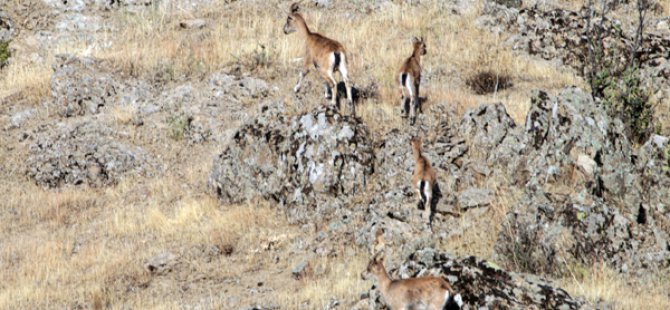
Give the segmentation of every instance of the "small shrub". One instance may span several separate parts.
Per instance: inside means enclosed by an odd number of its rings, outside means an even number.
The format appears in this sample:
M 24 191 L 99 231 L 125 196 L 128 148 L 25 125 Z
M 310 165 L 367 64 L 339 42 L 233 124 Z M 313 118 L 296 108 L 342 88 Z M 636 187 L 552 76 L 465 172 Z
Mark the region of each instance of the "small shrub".
M 0 68 L 4 67 L 7 61 L 11 56 L 11 53 L 9 49 L 9 41 L 7 42 L 0 42 Z
M 259 69 L 268 68 L 272 66 L 276 57 L 275 53 L 267 48 L 263 45 L 259 44 L 254 51 L 244 57 L 242 60 L 243 65 L 250 71 L 254 71 Z
M 505 74 L 501 74 L 491 71 L 483 71 L 485 72 L 480 72 L 471 77 L 467 79 L 466 83 L 475 93 L 480 95 L 492 93 L 511 87 L 513 85 L 509 76 Z
M 620 76 L 611 76 L 607 72 L 599 74 L 600 82 L 603 86 L 603 103 L 611 116 L 616 117 L 622 120 L 626 127 L 626 133 L 629 138 L 639 143 L 643 142 L 654 132 L 653 115 L 653 107 L 649 102 L 650 97 L 648 91 L 642 88 L 639 70 L 636 66 L 628 67 Z
M 189 129 L 192 118 L 181 113 L 180 115 L 168 117 L 167 122 L 169 126 L 170 132 L 170 137 L 175 140 L 182 140 L 186 135 Z
M 601 9 L 596 11 L 594 0 L 590 0 L 586 6 L 588 14 L 587 22 L 588 62 L 586 66 L 587 72 L 586 77 L 591 87 L 592 97 L 603 105 L 611 117 L 619 118 L 625 124 L 627 137 L 636 142 L 640 143 L 647 139 L 655 129 L 653 121 L 653 105 L 650 101 L 649 91 L 642 86 L 642 78 L 639 70 L 641 61 L 639 52 L 642 48 L 646 12 L 651 8 L 651 1 L 637 0 L 638 27 L 634 37 L 627 39 L 619 25 L 613 24 L 609 30 L 605 22 L 612 9 L 605 0 L 600 1 Z M 617 44 L 605 45 L 606 38 L 613 39 Z M 599 24 L 592 24 L 596 17 L 599 17 Z

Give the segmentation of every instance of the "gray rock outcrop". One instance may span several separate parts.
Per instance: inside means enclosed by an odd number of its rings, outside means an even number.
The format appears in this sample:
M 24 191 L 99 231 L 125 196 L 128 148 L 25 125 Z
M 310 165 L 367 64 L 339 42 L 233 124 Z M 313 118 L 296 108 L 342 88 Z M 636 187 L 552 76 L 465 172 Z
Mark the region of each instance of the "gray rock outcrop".
M 603 259 L 621 270 L 635 270 L 663 268 L 669 266 L 670 215 L 667 210 L 670 192 L 670 174 L 658 165 L 667 167 L 668 159 L 664 137 L 656 136 L 640 150 L 636 150 L 626 138 L 622 123 L 617 119 L 611 119 L 593 103 L 589 95 L 577 89 L 568 89 L 556 98 L 540 91 L 533 98 L 525 129 L 528 146 L 519 158 L 517 171 L 525 189 L 524 195 L 508 216 L 507 226 L 511 229 L 501 233 L 497 253 L 523 270 L 540 273 L 564 273 L 567 267 L 576 264 L 589 264 Z
M 95 121 L 88 121 L 75 124 L 67 124 L 59 123 L 53 126 L 44 127 L 34 134 L 35 138 L 30 145 L 30 153 L 27 159 L 26 174 L 38 184 L 47 187 L 59 187 L 63 185 L 74 185 L 87 184 L 93 186 L 102 186 L 116 183 L 122 175 L 129 173 L 141 173 L 150 171 L 150 162 L 148 157 L 142 149 L 119 141 L 120 133 Z
M 5 12 L 4 11 L 0 11 L 0 43 L 7 42 L 11 40 L 16 30 L 15 29 L 12 20 L 9 15 Z
M 121 87 L 110 67 L 110 63 L 90 58 L 80 58 L 70 55 L 58 55 L 57 62 L 54 66 L 54 73 L 51 79 L 51 83 L 52 95 L 54 99 L 54 105 L 62 116 L 68 117 L 78 115 L 95 114 L 99 113 L 100 108 L 111 104 L 115 102 L 115 98 Z
M 257 119 L 242 126 L 237 132 L 232 141 L 221 154 L 215 158 L 209 181 L 210 187 L 223 202 L 230 203 L 238 203 L 256 196 L 272 199 L 288 206 L 289 218 L 299 221 L 306 221 L 316 212 L 320 216 L 324 216 L 341 206 L 349 198 L 362 191 L 368 178 L 374 172 L 374 157 L 368 129 L 360 120 L 341 115 L 331 107 L 320 107 L 312 112 L 288 118 L 282 116 L 282 102 L 263 106 Z

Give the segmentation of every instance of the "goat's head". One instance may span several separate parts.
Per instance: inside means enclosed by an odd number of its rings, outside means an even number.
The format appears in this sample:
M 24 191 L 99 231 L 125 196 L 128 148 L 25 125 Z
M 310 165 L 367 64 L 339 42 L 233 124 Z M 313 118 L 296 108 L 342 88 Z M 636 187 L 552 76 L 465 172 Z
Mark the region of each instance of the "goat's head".
M 361 278 L 364 280 L 368 280 L 372 274 L 373 275 L 377 276 L 386 271 L 383 264 L 384 258 L 381 251 L 378 251 L 372 258 L 368 264 L 367 268 L 361 274 Z
M 411 147 L 414 149 L 421 149 L 422 144 L 422 140 L 420 136 L 414 136 L 416 137 L 412 137 L 410 140 Z
M 295 32 L 297 29 L 295 24 L 299 18 L 302 18 L 299 14 L 300 9 L 300 5 L 297 1 L 290 6 L 290 10 L 288 14 L 286 22 L 283 28 L 283 30 L 285 34 L 289 34 Z
M 418 50 L 420 51 L 420 55 L 426 55 L 427 53 L 427 46 L 425 41 L 423 37 L 413 37 L 411 43 L 412 41 L 412 43 L 414 50 Z

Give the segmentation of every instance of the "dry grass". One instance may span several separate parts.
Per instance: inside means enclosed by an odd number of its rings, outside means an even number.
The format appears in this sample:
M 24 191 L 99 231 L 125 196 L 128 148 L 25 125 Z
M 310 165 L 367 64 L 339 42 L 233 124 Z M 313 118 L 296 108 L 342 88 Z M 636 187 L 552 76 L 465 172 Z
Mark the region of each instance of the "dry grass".
M 331 258 L 327 257 L 314 260 L 312 270 L 322 270 L 323 274 L 302 279 L 300 284 L 301 288 L 297 291 L 290 287 L 286 287 L 282 292 L 277 292 L 276 296 L 282 309 L 296 309 L 307 304 L 309 309 L 323 309 L 331 300 L 331 298 L 335 298 L 341 302 L 344 300 L 350 300 L 371 287 L 371 283 L 361 280 L 360 274 L 366 267 L 369 257 L 362 251 L 348 253 L 343 257 Z
M 631 276 L 624 274 L 620 274 L 612 270 L 605 264 L 600 263 L 589 267 L 577 267 L 573 269 L 572 276 L 561 281 L 562 286 L 572 295 L 583 297 L 589 303 L 593 305 L 601 304 L 603 308 L 614 309 L 670 309 L 670 283 L 667 272 L 662 272 L 650 280 L 645 283 L 629 283 Z
M 475 27 L 474 22 L 478 9 L 462 16 L 447 14 L 439 5 L 414 7 L 394 4 L 379 12 L 350 19 L 342 12 L 332 13 L 306 8 L 304 14 L 311 28 L 342 42 L 349 52 L 352 81 L 373 80 L 380 86 L 379 97 L 370 104 L 377 107 L 387 105 L 384 109 L 396 113 L 399 97 L 395 75 L 400 64 L 411 52 L 410 38 L 414 35 L 425 36 L 429 52 L 423 59 L 425 85 L 422 92 L 428 99 L 428 103 L 459 99 L 451 102 L 461 111 L 483 102 L 501 101 L 511 110 L 527 110 L 526 100 L 533 88 L 542 88 L 549 91 L 583 83 L 573 72 L 558 71 L 554 66 L 516 54 L 503 44 L 505 38 Z M 95 49 L 79 44 L 58 49 L 51 54 L 63 52 L 86 54 L 115 61 L 131 75 L 155 77 L 161 80 L 203 75 L 235 65 L 269 79 L 288 76 L 277 81 L 282 89 L 291 90 L 304 49 L 302 39 L 297 34 L 286 36 L 281 30 L 284 19 L 284 3 L 272 2 L 265 5 L 252 5 L 240 2 L 227 3 L 221 2 L 198 12 L 197 16 L 208 20 L 208 26 L 201 30 L 184 30 L 179 28 L 179 21 L 195 16 L 170 9 L 169 6 L 151 8 L 136 14 L 114 13 L 114 18 L 121 31 L 106 34 L 114 43 L 110 49 Z M 48 96 L 49 67 L 32 64 L 17 64 L 9 67 L 4 79 L 0 80 L 1 89 L 9 93 L 23 89 L 34 89 L 29 93 L 37 99 Z M 510 76 L 515 87 L 507 91 L 487 96 L 475 96 L 469 92 L 462 96 L 466 78 L 484 71 L 504 72 Z M 318 74 L 312 73 L 308 78 L 308 82 L 321 86 Z M 401 119 L 393 117 L 392 124 L 399 127 Z M 384 51 L 382 58 L 378 51 Z
M 116 284 L 121 279 L 132 278 L 121 282 L 125 286 L 138 282 L 148 282 L 152 279 L 142 267 L 143 262 L 153 255 L 168 250 L 179 254 L 183 246 L 209 244 L 221 247 L 232 247 L 242 261 L 239 269 L 244 271 L 245 263 L 255 264 L 254 256 L 268 236 L 292 236 L 293 232 L 276 209 L 266 204 L 219 207 L 219 202 L 207 196 L 201 197 L 174 191 L 174 185 L 179 183 L 178 179 L 157 179 L 142 183 L 129 179 L 116 187 L 104 190 L 86 189 L 69 189 L 53 192 L 27 184 L 3 183 L 0 189 L 9 196 L 2 203 L 2 209 L 10 214 L 0 218 L 2 222 L 0 260 L 3 266 L 2 276 L 4 285 L 0 285 L 0 309 L 68 307 L 93 304 L 95 299 L 102 299 L 120 307 L 127 298 L 127 292 Z M 170 308 L 178 308 L 179 301 L 143 298 L 141 303 L 129 302 L 136 307 L 166 305 Z M 213 266 L 195 266 L 201 269 L 221 267 Z
M 0 204 L 0 309 L 45 308 L 103 308 L 178 309 L 188 305 L 215 308 L 230 308 L 228 295 L 239 296 L 242 307 L 258 298 L 248 291 L 259 282 L 273 289 L 264 297 L 284 308 L 323 308 L 333 296 L 341 300 L 354 299 L 369 286 L 357 277 L 369 258 L 365 253 L 347 251 L 335 258 L 312 259 L 313 268 L 322 272 L 298 281 L 291 279 L 287 272 L 299 261 L 288 260 L 274 261 L 274 255 L 302 259 L 301 253 L 287 252 L 294 237 L 311 238 L 286 223 L 282 214 L 266 202 L 253 202 L 243 205 L 223 206 L 206 194 L 203 184 L 211 161 L 208 154 L 191 160 L 199 164 L 183 163 L 186 152 L 161 145 L 142 145 L 150 152 L 170 157 L 171 172 L 156 178 L 129 178 L 107 189 L 69 188 L 53 191 L 39 188 L 20 177 L 19 164 L 23 157 L 13 149 L 0 148 L 2 162 L 0 190 L 4 198 Z M 401 61 L 411 53 L 409 39 L 414 35 L 423 35 L 428 43 L 428 54 L 423 61 L 427 104 L 447 101 L 460 113 L 483 102 L 502 101 L 516 122 L 522 122 L 528 109 L 530 90 L 540 87 L 551 92 L 569 85 L 584 85 L 571 71 L 562 71 L 547 63 L 516 54 L 503 44 L 506 39 L 474 27 L 474 15 L 453 16 L 436 5 L 415 7 L 393 4 L 379 12 L 349 18 L 346 11 L 322 11 L 306 8 L 304 14 L 311 28 L 341 41 L 349 50 L 353 82 L 374 81 L 379 85 L 379 97 L 364 100 L 357 109 L 361 117 L 376 133 L 402 126 L 398 105 L 399 97 L 394 75 Z M 3 70 L 0 79 L 0 98 L 23 91 L 35 103 L 49 96 L 52 55 L 62 52 L 93 56 L 112 60 L 131 75 L 160 80 L 197 77 L 235 66 L 269 80 L 288 94 L 295 81 L 303 51 L 302 40 L 296 35 L 286 36 L 281 32 L 287 3 L 276 1 L 257 3 L 220 1 L 194 15 L 161 7 L 150 8 L 137 14 L 110 13 L 121 31 L 106 34 L 114 44 L 112 49 L 91 49 L 81 43 L 56 49 L 46 57 L 46 65 L 16 62 Z M 232 248 L 232 254 L 204 262 L 196 259 L 167 276 L 157 277 L 148 274 L 142 266 L 147 259 L 166 250 L 185 255 L 191 247 L 202 244 Z M 491 257 L 496 235 L 491 230 L 465 229 L 463 235 L 447 242 L 446 247 L 459 254 Z M 487 211 L 471 222 L 461 221 L 461 227 L 478 225 L 498 230 L 503 216 L 519 195 L 486 182 L 478 186 L 492 189 L 498 198 Z M 464 86 L 466 77 L 488 70 L 507 73 L 515 87 L 486 96 L 475 95 Z M 114 107 L 111 111 L 112 120 L 118 125 L 128 125 L 136 111 L 129 107 Z M 209 25 L 201 30 L 183 30 L 178 27 L 179 20 L 192 17 L 205 18 Z M 319 98 L 321 82 L 313 72 L 306 80 L 317 90 Z M 287 94 L 289 110 L 304 111 L 310 107 L 292 105 Z M 181 294 L 185 281 L 195 292 Z M 597 287 L 602 281 L 597 281 L 589 286 Z
M 453 252 L 457 255 L 466 256 L 474 255 L 484 259 L 492 259 L 495 249 L 500 234 L 505 227 L 506 216 L 510 208 L 516 204 L 521 197 L 523 193 L 520 189 L 513 187 L 504 187 L 500 185 L 507 182 L 503 180 L 496 180 L 492 178 L 483 181 L 478 186 L 482 188 L 487 188 L 493 192 L 494 199 L 491 205 L 464 213 L 457 220 L 454 230 L 463 231 L 458 235 L 450 237 L 444 244 L 445 250 Z
M 0 76 L 0 99 L 7 97 L 21 90 L 23 99 L 34 104 L 38 103 L 44 98 L 50 95 L 50 87 L 49 83 L 52 71 L 50 66 L 46 64 L 35 64 L 13 63 L 6 68 L 2 69 Z

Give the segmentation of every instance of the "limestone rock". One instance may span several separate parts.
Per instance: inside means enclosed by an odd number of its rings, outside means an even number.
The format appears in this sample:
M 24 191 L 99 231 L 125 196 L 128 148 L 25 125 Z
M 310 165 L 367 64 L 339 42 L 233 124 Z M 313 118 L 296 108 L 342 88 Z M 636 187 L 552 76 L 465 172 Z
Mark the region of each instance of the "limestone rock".
M 87 184 L 93 186 L 103 186 L 115 183 L 126 173 L 145 173 L 151 170 L 149 156 L 140 148 L 119 141 L 119 134 L 112 129 L 94 121 L 85 121 L 69 125 L 61 123 L 46 127 L 35 133 L 35 137 L 30 146 L 30 154 L 27 159 L 26 170 L 27 175 L 40 185 L 48 187 L 59 187 L 67 184 L 72 185 Z

